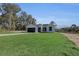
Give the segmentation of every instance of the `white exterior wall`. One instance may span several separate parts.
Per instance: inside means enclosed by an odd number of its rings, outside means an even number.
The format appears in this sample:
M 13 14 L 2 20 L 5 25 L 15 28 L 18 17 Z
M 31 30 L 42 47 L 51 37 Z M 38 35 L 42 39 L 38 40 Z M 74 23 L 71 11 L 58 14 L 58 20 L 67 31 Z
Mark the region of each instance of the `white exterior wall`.
M 47 32 L 49 32 L 49 26 L 45 27 L 47 28 Z
M 41 25 L 41 32 L 43 32 L 43 29 Z
M 27 25 L 26 28 L 26 32 L 28 28 L 35 28 L 35 32 L 38 32 L 38 27 L 41 27 L 41 32 L 43 32 L 43 27 L 47 27 L 46 28 L 47 31 L 45 32 L 55 32 L 55 27 L 51 25 L 44 26 L 42 25 L 37 26 L 35 25 L 29 24 L 31 25 Z M 52 27 L 52 31 L 49 31 L 49 27 Z
M 36 25 L 35 30 L 36 34 L 38 31 L 38 27 Z
M 55 32 L 55 29 L 53 25 L 52 28 L 52 32 Z

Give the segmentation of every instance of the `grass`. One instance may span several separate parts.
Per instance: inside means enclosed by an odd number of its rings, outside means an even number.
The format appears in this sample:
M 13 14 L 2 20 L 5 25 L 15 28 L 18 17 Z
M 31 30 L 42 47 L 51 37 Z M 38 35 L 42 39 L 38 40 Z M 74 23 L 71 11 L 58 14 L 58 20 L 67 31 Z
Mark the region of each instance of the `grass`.
M 27 33 L 25 32 L 19 31 L 21 32 L 15 31 L 17 32 L 13 31 L 10 32 L 8 31 L 4 32 L 0 32 L 0 34 L 10 34 L 21 33 Z
M 1 32 L 0 35 L 3 34 L 14 34 L 14 32 L 9 32 L 11 33 L 7 32 Z
M 0 34 L 10 34 L 15 33 L 17 32 L 0 32 Z
M 75 55 L 77 55 L 75 56 L 79 55 L 79 49 L 77 48 L 76 48 L 75 44 L 67 39 L 66 37 L 59 33 L 35 33 L 37 34 L 33 33 L 31 34 L 30 32 L 30 34 L 26 34 L 13 36 L 8 36 L 0 37 L 0 55 L 7 55 L 5 56 L 10 55 L 8 56 L 12 55 L 13 57 L 13 55 L 17 56 L 21 56 L 19 55 L 24 56 L 55 56 L 53 55 L 58 56 L 65 56 L 70 55 L 68 56 L 72 55 L 70 56 Z

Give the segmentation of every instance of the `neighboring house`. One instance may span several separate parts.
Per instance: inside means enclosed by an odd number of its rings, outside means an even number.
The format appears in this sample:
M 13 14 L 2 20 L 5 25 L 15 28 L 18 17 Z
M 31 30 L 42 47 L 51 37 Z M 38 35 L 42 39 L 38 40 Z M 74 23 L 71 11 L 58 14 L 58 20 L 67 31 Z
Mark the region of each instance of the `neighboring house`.
M 38 24 L 36 25 L 30 24 L 26 26 L 26 31 L 29 32 L 55 32 L 55 26 L 51 24 Z

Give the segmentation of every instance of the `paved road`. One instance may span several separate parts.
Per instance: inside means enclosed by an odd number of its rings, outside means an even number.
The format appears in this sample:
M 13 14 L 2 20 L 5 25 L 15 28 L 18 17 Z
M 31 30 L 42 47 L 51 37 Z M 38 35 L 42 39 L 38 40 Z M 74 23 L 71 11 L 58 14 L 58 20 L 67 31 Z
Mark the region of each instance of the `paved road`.
M 75 34 L 67 33 L 61 33 L 63 34 L 76 44 L 77 47 L 79 47 L 79 34 Z

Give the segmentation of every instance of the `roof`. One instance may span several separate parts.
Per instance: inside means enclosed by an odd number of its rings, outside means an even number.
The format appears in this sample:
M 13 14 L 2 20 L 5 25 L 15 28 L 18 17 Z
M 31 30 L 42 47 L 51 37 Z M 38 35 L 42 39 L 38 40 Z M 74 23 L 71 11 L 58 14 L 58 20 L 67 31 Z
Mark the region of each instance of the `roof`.
M 37 26 L 58 26 L 55 24 L 37 24 Z
M 44 26 L 44 27 L 49 26 L 54 26 L 50 24 L 38 24 L 36 25 L 30 24 L 26 26 L 29 27 L 37 27 L 35 26 L 39 27 Z

